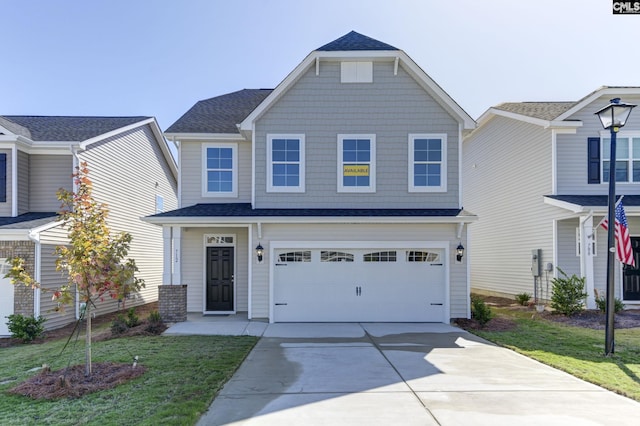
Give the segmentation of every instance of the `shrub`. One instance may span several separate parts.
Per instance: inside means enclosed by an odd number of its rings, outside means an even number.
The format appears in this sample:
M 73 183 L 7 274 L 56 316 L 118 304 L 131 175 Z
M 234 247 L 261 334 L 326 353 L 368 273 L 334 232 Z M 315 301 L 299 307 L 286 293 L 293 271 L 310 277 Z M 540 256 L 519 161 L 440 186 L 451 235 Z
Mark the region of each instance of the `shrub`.
M 145 329 L 146 331 L 151 333 L 158 334 L 164 331 L 165 327 L 161 317 L 158 311 L 155 310 L 150 312 L 147 320 L 148 324 Z
M 129 327 L 127 324 L 127 320 L 125 318 L 122 314 L 118 314 L 116 318 L 112 321 L 111 325 L 111 329 L 112 335 L 116 335 L 121 334 L 127 331 Z
M 562 277 L 553 278 L 552 282 L 553 286 L 552 290 L 551 307 L 560 313 L 569 316 L 581 312 L 584 308 L 584 301 L 587 295 L 585 291 L 585 277 L 581 278 L 575 275 L 569 276 L 561 269 L 558 266 L 557 270 L 561 273 Z
M 133 307 L 128 310 L 127 314 L 126 325 L 130 328 L 134 327 L 140 324 L 140 322 L 139 318 L 135 313 L 135 307 L 134 309 Z
M 473 318 L 482 326 L 486 325 L 492 318 L 493 314 L 490 307 L 480 298 L 472 295 L 471 302 L 471 313 Z
M 527 306 L 531 298 L 531 295 L 525 292 L 526 293 L 517 294 L 515 297 L 515 298 L 518 303 L 519 304 L 523 306 Z
M 37 319 L 33 316 L 28 317 L 20 314 L 12 314 L 7 317 L 9 321 L 7 322 L 8 328 L 11 333 L 12 337 L 20 339 L 24 342 L 30 342 L 43 335 L 44 331 L 43 323 L 47 320 L 40 315 Z
M 594 290 L 595 294 L 595 301 L 598 308 L 602 313 L 606 312 L 606 297 L 601 297 L 596 289 Z M 614 304 L 614 313 L 618 313 L 623 310 L 625 306 L 621 300 L 615 297 Z

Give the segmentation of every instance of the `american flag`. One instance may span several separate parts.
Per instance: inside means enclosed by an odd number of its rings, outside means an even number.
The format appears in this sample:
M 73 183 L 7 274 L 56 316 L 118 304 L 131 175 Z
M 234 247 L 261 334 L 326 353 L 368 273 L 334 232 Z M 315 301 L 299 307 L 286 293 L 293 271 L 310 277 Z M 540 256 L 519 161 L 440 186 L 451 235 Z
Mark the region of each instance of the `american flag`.
M 620 262 L 633 266 L 635 266 L 634 256 L 631 243 L 626 215 L 622 204 L 622 200 L 620 200 L 615 207 L 615 234 L 617 253 L 617 257 Z M 601 224 L 604 229 L 608 229 L 608 220 L 604 219 Z

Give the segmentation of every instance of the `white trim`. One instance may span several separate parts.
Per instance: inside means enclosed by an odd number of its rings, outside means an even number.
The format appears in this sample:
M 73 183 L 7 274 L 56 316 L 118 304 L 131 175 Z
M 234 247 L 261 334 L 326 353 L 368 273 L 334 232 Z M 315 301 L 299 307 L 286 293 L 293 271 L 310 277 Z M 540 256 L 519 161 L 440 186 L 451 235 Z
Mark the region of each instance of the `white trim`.
M 164 136 L 172 140 L 195 141 L 210 141 L 214 142 L 221 141 L 248 141 L 241 134 L 237 133 L 165 133 Z
M 633 162 L 639 160 L 639 158 L 634 158 L 633 153 L 633 139 L 640 139 L 640 130 L 634 130 L 622 131 L 622 130 L 617 133 L 616 140 L 616 150 L 617 152 L 620 145 L 620 139 L 627 139 L 628 157 L 623 159 L 616 155 L 616 162 L 624 161 L 627 163 L 628 179 L 627 181 L 616 181 L 616 185 L 637 185 L 640 181 L 633 181 Z M 605 154 L 608 158 L 610 155 L 610 150 L 606 149 L 604 139 L 609 139 L 609 145 L 611 141 L 611 133 L 607 130 L 600 130 L 600 172 L 601 180 L 600 185 L 604 185 L 608 184 L 608 177 L 605 181 L 604 172 L 604 161 L 610 161 L 610 158 L 605 159 Z
M 582 99 L 571 108 L 556 118 L 558 121 L 567 119 L 571 116 L 601 97 L 606 96 L 619 96 L 621 97 L 625 95 L 640 95 L 640 87 L 606 87 L 606 86 L 598 89 Z
M 18 217 L 18 168 L 17 147 L 14 145 L 11 150 L 11 180 L 12 178 L 11 187 L 11 211 L 12 217 Z
M 172 276 L 171 281 L 173 285 L 182 285 L 181 272 L 181 251 L 182 245 L 181 241 L 182 227 L 172 227 L 172 236 L 173 242 L 171 254 L 172 272 Z
M 448 155 L 447 134 L 432 134 L 423 133 L 419 134 L 408 134 L 408 192 L 447 192 L 447 163 Z M 416 163 L 414 154 L 415 142 L 416 139 L 441 139 L 441 145 L 440 176 L 440 186 L 414 186 L 414 167 Z M 438 163 L 430 161 L 429 164 Z
M 202 145 L 202 176 L 201 174 L 202 183 L 201 194 L 203 198 L 213 197 L 216 198 L 238 198 L 238 143 L 207 143 Z M 210 148 L 231 148 L 232 152 L 232 192 L 209 192 L 207 189 L 207 175 L 208 171 L 207 166 L 207 150 Z
M 376 193 L 376 134 L 337 134 L 337 192 L 342 193 Z M 345 139 L 366 139 L 370 141 L 370 159 L 368 163 L 369 169 L 369 186 L 363 187 L 352 187 L 343 185 L 343 178 L 344 164 L 350 162 L 345 162 L 343 156 L 343 145 Z M 359 163 L 364 163 L 360 161 Z
M 445 269 L 445 302 L 442 321 L 444 323 L 449 323 L 451 315 L 450 296 L 451 288 L 450 265 L 450 247 L 451 241 L 340 241 L 271 241 L 269 245 L 269 259 L 275 259 L 275 251 L 279 249 L 288 248 L 300 248 L 319 249 L 323 248 L 342 249 L 365 249 L 369 248 L 380 249 L 435 248 L 440 249 L 444 251 L 444 257 L 443 261 Z M 269 306 L 268 313 L 269 323 L 274 323 L 274 263 L 272 260 L 269 264 Z
M 206 234 L 203 234 L 203 260 L 202 271 L 203 275 L 202 302 L 202 309 L 203 315 L 212 315 L 235 314 L 237 311 L 237 286 L 235 277 L 237 273 L 237 234 L 220 233 L 210 233 Z M 233 262 L 233 272 L 232 276 L 233 284 L 233 310 L 229 311 L 206 311 L 207 295 L 207 247 L 232 247 L 234 251 Z M 207 243 L 207 239 L 211 237 L 232 237 L 233 239 L 232 243 L 225 243 L 215 244 Z
M 267 179 L 266 192 L 276 192 L 299 193 L 305 192 L 305 166 L 306 162 L 305 147 L 305 134 L 267 134 L 266 163 Z M 274 139 L 295 139 L 299 141 L 299 159 L 297 163 L 299 167 L 299 179 L 298 186 L 273 186 L 273 164 L 274 162 L 272 156 L 273 152 L 272 145 Z M 294 164 L 297 162 L 287 162 L 284 164 Z
M 251 148 L 252 152 L 251 157 L 251 204 L 252 208 L 255 208 L 256 192 L 256 140 L 255 123 L 252 124 L 251 139 Z
M 248 236 L 247 241 L 247 251 L 248 255 L 247 268 L 247 310 L 247 314 L 249 321 L 253 318 L 252 312 L 253 306 L 252 300 L 253 290 L 253 264 L 252 255 L 254 250 L 253 229 L 253 225 L 249 224 L 247 227 L 247 232 Z

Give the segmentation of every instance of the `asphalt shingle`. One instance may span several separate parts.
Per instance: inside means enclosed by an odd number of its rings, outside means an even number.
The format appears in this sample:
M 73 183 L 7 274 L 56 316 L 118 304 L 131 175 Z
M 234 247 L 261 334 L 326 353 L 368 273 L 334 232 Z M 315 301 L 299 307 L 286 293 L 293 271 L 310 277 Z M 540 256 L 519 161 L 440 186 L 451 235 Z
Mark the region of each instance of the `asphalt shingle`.
M 399 50 L 398 48 L 363 35 L 351 30 L 351 32 L 317 49 L 319 51 L 365 51 L 388 50 Z
M 28 130 L 28 134 L 17 133 L 30 138 L 32 141 L 84 141 L 103 134 L 151 118 L 142 116 L 128 117 L 98 117 L 76 116 L 28 116 L 6 115 L 0 118 L 6 120 L 23 129 Z

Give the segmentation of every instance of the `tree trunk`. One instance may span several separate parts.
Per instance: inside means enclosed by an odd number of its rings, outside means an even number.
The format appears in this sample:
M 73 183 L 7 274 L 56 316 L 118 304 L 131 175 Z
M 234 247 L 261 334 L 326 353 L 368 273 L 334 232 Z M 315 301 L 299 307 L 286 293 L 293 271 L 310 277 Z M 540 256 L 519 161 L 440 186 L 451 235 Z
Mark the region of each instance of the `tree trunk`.
M 85 339 L 86 337 L 85 348 L 85 376 L 87 377 L 91 376 L 92 371 L 91 356 L 91 345 L 92 341 L 91 330 L 91 322 L 92 316 L 90 310 L 91 303 L 90 301 L 86 303 L 85 313 L 86 327 Z

